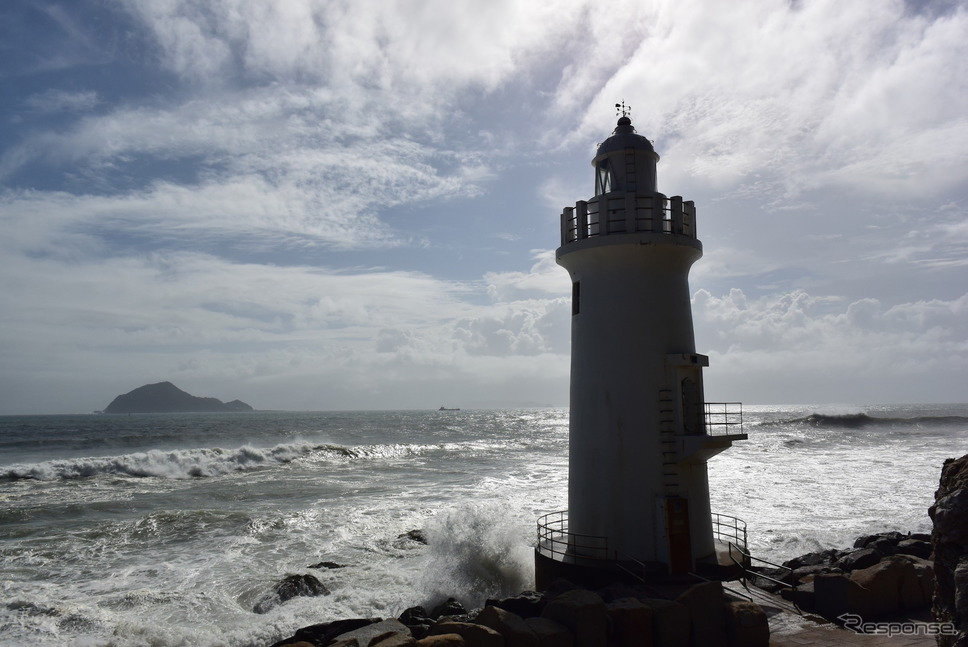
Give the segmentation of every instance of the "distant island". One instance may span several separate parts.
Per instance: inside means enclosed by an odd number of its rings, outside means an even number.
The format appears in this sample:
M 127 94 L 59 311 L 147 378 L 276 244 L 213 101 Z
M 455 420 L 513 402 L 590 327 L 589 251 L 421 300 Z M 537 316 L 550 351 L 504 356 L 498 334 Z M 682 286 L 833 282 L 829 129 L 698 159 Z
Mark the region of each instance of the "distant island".
M 239 400 L 224 403 L 216 398 L 194 396 L 178 388 L 170 382 L 165 381 L 160 383 L 145 385 L 117 397 L 103 410 L 104 414 L 207 412 L 242 412 L 255 411 L 251 406 Z

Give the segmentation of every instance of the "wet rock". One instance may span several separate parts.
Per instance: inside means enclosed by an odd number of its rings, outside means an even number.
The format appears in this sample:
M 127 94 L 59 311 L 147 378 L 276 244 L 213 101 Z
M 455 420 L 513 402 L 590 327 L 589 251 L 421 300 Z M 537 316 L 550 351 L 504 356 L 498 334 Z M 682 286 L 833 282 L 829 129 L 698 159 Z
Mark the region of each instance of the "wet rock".
M 329 570 L 344 568 L 347 566 L 343 565 L 333 562 L 329 561 L 323 561 L 312 565 L 308 566 L 308 568 L 324 570 L 323 569 Z
M 494 606 L 505 610 L 515 614 L 523 618 L 539 617 L 548 601 L 542 594 L 532 591 L 525 591 L 516 596 L 500 599 L 488 599 L 484 606 Z
M 390 619 L 374 623 L 340 634 L 328 644 L 328 647 L 369 647 L 377 645 L 413 645 L 415 641 L 406 626 L 397 620 Z
M 420 529 L 414 529 L 396 536 L 398 540 L 407 540 L 426 545 L 428 543 L 424 531 Z
M 295 597 L 304 596 L 314 596 L 325 595 L 329 593 L 328 589 L 313 575 L 305 574 L 303 575 L 288 575 L 273 586 L 272 590 L 266 593 L 255 605 L 253 609 L 255 613 L 263 614 L 275 607 Z
M 321 645 L 328 645 L 335 637 L 348 632 L 380 621 L 379 617 L 366 619 L 346 619 L 304 627 L 300 629 L 291 637 L 275 643 L 270 647 L 295 647 L 300 643 L 307 643 L 312 646 Z
M 467 612 L 463 605 L 457 600 L 455 598 L 451 597 L 444 602 L 434 607 L 430 614 L 430 617 L 435 620 L 439 619 L 446 616 L 459 616 L 466 615 Z

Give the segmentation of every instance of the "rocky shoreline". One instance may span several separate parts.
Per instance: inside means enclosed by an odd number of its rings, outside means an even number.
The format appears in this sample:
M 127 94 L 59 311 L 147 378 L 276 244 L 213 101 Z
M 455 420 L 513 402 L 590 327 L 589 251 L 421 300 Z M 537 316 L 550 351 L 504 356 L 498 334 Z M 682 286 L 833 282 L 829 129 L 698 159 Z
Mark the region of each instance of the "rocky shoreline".
M 430 610 L 415 605 L 392 619 L 374 618 L 347 619 L 305 627 L 270 647 L 631 647 L 640 645 L 675 646 L 769 647 L 770 629 L 765 610 L 754 602 L 727 597 L 721 582 L 652 585 L 616 583 L 594 592 L 560 580 L 545 592 L 528 591 L 511 598 L 487 600 L 483 608 L 468 612 L 453 598 Z M 968 647 L 968 455 L 945 462 L 939 488 L 929 514 L 935 525 L 931 535 L 892 531 L 858 537 L 851 548 L 816 551 L 785 562 L 779 567 L 752 568 L 748 584 L 786 599 L 802 610 L 838 622 L 845 612 L 866 620 L 910 616 L 933 605 L 933 618 L 947 627 L 946 634 L 937 636 L 938 647 Z M 323 595 L 326 589 L 312 576 L 288 576 L 260 604 L 266 609 L 297 595 Z M 400 536 L 423 541 L 419 530 Z M 340 568 L 338 564 L 322 562 L 315 568 Z

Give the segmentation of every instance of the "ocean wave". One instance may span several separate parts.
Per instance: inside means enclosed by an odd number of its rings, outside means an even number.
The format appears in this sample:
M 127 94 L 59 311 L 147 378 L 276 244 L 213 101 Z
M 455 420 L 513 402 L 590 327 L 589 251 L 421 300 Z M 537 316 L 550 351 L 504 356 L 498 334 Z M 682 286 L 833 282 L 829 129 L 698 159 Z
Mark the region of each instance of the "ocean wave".
M 920 416 L 907 418 L 903 417 L 888 417 L 872 416 L 866 413 L 836 414 L 837 415 L 813 413 L 807 416 L 786 421 L 780 424 L 821 428 L 861 429 L 869 427 L 902 425 L 914 427 L 931 426 L 968 425 L 968 417 L 960 416 Z
M 77 458 L 45 461 L 33 464 L 14 465 L 0 469 L 0 481 L 33 480 L 71 480 L 92 478 L 105 475 L 136 478 L 148 478 L 181 479 L 222 476 L 227 474 L 284 465 L 301 459 L 316 460 L 349 460 L 401 458 L 419 453 L 424 450 L 419 446 L 396 444 L 355 446 L 303 443 L 280 444 L 271 448 L 256 448 L 245 446 L 235 449 L 209 448 L 170 450 L 154 450 L 117 456 Z

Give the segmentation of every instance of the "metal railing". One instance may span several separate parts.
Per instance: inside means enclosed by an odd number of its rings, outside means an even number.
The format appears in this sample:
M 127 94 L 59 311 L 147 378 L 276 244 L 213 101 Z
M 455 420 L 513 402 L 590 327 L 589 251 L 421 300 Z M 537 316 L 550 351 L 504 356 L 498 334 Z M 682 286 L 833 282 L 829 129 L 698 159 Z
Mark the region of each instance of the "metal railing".
M 567 531 L 568 511 L 559 511 L 544 515 L 537 520 L 538 539 L 537 550 L 541 555 L 554 559 L 567 557 L 595 560 L 610 560 L 607 537 L 572 533 Z
M 704 404 L 704 418 L 706 433 L 710 435 L 730 435 L 743 434 L 743 411 L 741 402 L 725 402 L 721 403 L 708 402 Z
M 745 552 L 748 545 L 747 526 L 746 522 L 739 518 L 728 515 L 716 513 L 712 513 L 712 521 L 714 538 L 739 547 Z
M 561 214 L 561 245 L 592 237 L 612 234 L 645 232 L 681 235 L 696 239 L 696 217 L 694 201 L 683 201 L 680 195 L 669 198 L 658 192 L 647 195 L 617 192 L 596 196 L 587 201 L 578 201 L 575 207 L 566 207 Z
M 538 536 L 537 549 L 540 554 L 550 558 L 563 557 L 599 560 L 616 560 L 617 556 L 610 555 L 607 537 L 572 533 L 567 530 L 568 510 L 545 514 L 537 519 L 537 532 Z M 714 512 L 711 516 L 714 538 L 736 546 L 746 553 L 748 543 L 746 522 L 736 517 Z

